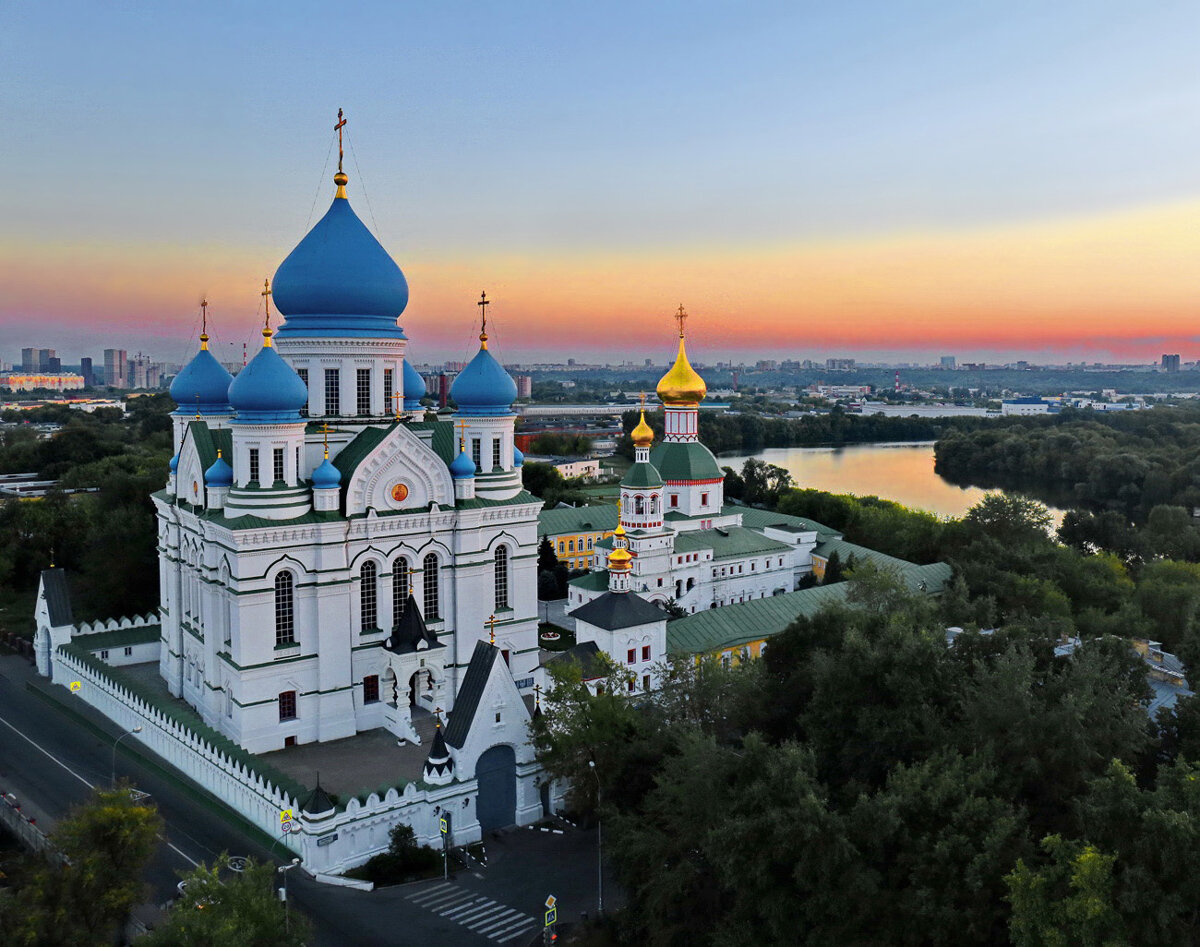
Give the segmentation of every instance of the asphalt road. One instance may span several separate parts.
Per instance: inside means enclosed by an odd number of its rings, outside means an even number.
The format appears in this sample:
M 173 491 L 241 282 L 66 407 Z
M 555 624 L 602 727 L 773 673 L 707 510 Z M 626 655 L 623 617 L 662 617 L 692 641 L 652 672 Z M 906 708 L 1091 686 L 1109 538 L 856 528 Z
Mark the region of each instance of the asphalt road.
M 439 945 L 503 944 L 522 947 L 540 936 L 545 897 L 557 896 L 560 922 L 578 919 L 581 912 L 595 910 L 597 895 L 596 833 L 566 828 L 562 834 L 517 828 L 485 840 L 489 858 L 485 868 L 459 872 L 448 888 L 430 891 L 440 880 L 365 892 L 320 884 L 298 871 L 289 872 L 288 884 L 292 905 L 313 920 L 315 947 L 391 947 L 408 944 Z M 28 688 L 27 681 L 44 682 L 23 657 L 0 655 L 0 791 L 15 793 L 25 813 L 46 830 L 90 794 L 91 787 L 110 783 L 113 741 L 121 731 L 82 702 L 73 708 L 66 688 L 54 687 L 55 702 Z M 118 748 L 115 772 L 152 796 L 165 823 L 164 837 L 145 873 L 149 902 L 162 905 L 174 895 L 179 873 L 225 852 L 284 862 L 280 847 L 271 852 L 271 840 L 160 759 L 127 737 Z M 620 894 L 606 877 L 605 907 L 616 907 Z

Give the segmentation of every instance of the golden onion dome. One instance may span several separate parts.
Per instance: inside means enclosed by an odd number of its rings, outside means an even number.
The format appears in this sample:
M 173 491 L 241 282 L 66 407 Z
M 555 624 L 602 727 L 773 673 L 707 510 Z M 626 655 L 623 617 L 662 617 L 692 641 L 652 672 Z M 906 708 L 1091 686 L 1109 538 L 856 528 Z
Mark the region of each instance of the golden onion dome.
M 650 426 L 646 421 L 643 408 L 641 412 L 640 420 L 631 433 L 631 438 L 635 446 L 642 447 L 648 447 L 653 442 L 654 432 Z
M 621 570 L 629 568 L 632 557 L 630 553 L 623 548 L 615 548 L 608 556 L 608 565 L 610 569 L 614 569 Z
M 625 536 L 625 531 L 622 524 L 619 521 L 613 533 L 614 536 Z
M 687 358 L 684 339 L 681 333 L 678 353 L 675 363 L 659 382 L 656 389 L 662 403 L 666 405 L 687 405 L 698 404 L 706 395 L 707 389 L 704 380 L 691 366 Z

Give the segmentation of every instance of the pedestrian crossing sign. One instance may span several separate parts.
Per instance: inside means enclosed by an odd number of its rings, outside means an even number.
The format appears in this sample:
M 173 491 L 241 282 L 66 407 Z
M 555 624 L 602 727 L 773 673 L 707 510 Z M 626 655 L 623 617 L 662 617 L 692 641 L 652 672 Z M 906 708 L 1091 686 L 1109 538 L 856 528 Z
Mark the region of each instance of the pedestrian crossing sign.
M 447 819 L 443 816 L 440 820 L 440 831 L 442 835 L 448 834 L 448 826 Z
M 548 927 L 552 926 L 556 923 L 557 907 L 553 907 L 545 912 L 545 926 Z

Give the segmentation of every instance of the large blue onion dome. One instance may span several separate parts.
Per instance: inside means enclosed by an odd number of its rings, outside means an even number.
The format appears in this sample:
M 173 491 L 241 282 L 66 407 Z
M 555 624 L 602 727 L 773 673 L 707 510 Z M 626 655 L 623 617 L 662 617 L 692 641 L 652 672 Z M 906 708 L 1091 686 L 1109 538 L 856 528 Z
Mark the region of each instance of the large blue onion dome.
M 274 277 L 273 295 L 276 306 L 287 317 L 279 332 L 280 338 L 323 336 L 406 338 L 397 321 L 407 305 L 409 292 L 403 272 L 352 209 L 343 189 L 347 177 L 340 172 L 335 178 L 337 193 L 329 210 L 278 267 Z
M 513 463 L 514 467 L 518 467 L 523 466 L 524 460 L 524 454 L 519 448 L 514 445 L 513 452 Z
M 229 487 L 233 481 L 233 471 L 231 467 L 223 458 L 219 449 L 217 458 L 205 472 L 204 478 L 206 486 L 211 488 L 222 487 Z
M 169 470 L 171 474 L 175 474 L 177 471 L 178 465 L 180 461 L 180 456 L 177 452 L 169 461 Z
M 177 405 L 179 415 L 194 412 L 202 414 L 229 414 L 228 392 L 233 376 L 219 364 L 208 348 L 208 337 L 205 333 L 201 338 L 201 349 L 177 375 L 170 386 L 170 395 Z
M 460 414 L 482 416 L 500 416 L 512 414 L 511 407 L 517 396 L 517 386 L 513 379 L 488 350 L 486 332 L 480 332 L 481 346 L 479 352 L 455 379 L 450 390 L 450 396 L 455 402 Z
M 340 487 L 341 473 L 331 461 L 326 450 L 323 462 L 314 470 L 311 480 L 313 487 L 317 489 L 328 489 Z
M 228 393 L 229 403 L 237 413 L 236 421 L 245 423 L 301 421 L 300 410 L 308 402 L 308 388 L 296 373 L 279 355 L 271 343 L 271 329 L 263 329 L 264 344 L 258 353 L 233 380 Z
M 405 410 L 416 410 L 420 408 L 420 399 L 427 395 L 427 387 L 424 379 L 412 366 L 406 357 L 403 363 L 403 398 Z
M 477 471 L 475 463 L 467 454 L 464 449 L 460 449 L 459 453 L 449 465 L 450 473 L 453 479 L 462 479 L 474 477 Z

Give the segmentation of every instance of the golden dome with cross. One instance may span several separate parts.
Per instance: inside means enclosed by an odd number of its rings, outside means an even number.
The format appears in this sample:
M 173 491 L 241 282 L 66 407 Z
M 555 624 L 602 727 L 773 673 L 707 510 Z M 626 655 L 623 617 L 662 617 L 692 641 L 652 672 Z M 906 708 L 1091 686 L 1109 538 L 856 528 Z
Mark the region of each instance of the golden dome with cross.
M 682 406 L 697 404 L 706 396 L 707 388 L 703 379 L 691 366 L 686 355 L 684 335 L 684 325 L 687 315 L 681 303 L 675 317 L 679 325 L 679 347 L 677 357 L 674 364 L 658 383 L 656 390 L 663 405 Z

